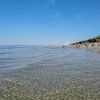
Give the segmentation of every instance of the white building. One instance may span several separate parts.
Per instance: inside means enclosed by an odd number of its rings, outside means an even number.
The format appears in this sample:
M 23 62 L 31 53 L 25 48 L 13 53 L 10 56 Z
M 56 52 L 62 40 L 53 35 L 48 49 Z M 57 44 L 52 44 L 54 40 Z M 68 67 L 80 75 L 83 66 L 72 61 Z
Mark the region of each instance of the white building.
M 68 42 L 65 42 L 59 45 L 61 47 L 69 47 L 70 45 L 71 44 L 67 41 Z

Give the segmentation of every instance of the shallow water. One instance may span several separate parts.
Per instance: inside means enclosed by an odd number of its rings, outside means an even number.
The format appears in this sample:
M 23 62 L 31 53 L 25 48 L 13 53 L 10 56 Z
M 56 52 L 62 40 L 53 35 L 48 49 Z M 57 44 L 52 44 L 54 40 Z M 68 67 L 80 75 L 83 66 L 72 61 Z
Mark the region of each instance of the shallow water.
M 62 48 L 51 46 L 0 46 L 0 100 L 100 100 L 100 52 L 97 52 L 92 50 L 86 49 L 66 48 Z

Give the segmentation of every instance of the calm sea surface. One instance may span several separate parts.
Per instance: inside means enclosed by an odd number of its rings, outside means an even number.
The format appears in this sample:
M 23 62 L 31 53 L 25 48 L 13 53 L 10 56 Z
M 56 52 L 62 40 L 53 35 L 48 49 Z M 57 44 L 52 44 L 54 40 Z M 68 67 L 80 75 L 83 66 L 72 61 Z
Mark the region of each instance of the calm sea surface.
M 0 46 L 0 100 L 100 100 L 100 52 L 98 52 L 91 50 L 87 49 L 67 48 L 63 48 L 51 46 Z

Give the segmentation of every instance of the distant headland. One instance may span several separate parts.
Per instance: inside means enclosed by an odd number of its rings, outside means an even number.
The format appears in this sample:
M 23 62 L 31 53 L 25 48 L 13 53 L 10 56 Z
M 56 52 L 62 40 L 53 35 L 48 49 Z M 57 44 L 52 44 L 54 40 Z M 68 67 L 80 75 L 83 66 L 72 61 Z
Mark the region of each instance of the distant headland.
M 70 44 L 74 47 L 79 48 L 93 48 L 100 51 L 100 36 L 96 36 L 98 37 L 87 39 L 88 40 L 84 40 Z

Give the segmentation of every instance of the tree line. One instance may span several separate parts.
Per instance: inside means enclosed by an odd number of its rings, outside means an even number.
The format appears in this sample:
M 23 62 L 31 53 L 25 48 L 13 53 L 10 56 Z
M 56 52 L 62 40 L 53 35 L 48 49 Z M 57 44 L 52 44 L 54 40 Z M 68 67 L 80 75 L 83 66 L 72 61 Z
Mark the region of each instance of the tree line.
M 87 43 L 100 42 L 100 36 L 96 36 L 98 37 L 88 39 L 86 40 L 80 41 L 73 44 L 80 44 Z

